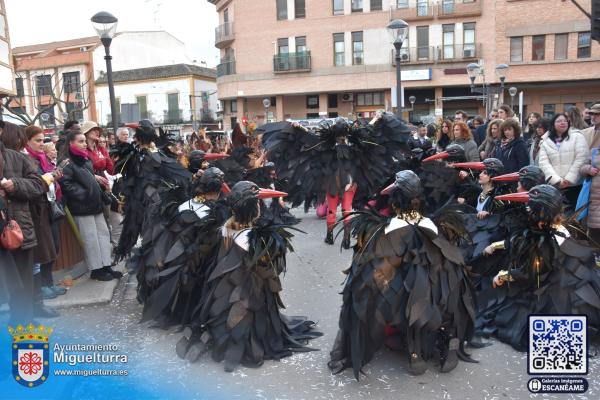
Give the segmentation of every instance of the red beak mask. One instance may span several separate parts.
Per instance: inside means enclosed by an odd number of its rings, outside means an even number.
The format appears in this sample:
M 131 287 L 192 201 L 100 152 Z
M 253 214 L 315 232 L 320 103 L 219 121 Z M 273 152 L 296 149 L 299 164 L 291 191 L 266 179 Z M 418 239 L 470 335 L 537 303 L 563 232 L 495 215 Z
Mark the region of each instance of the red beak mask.
M 440 159 L 446 159 L 449 157 L 449 153 L 445 151 L 444 151 L 431 156 L 426 158 L 421 161 L 424 162 L 428 162 Z
M 529 193 L 527 192 L 520 192 L 516 193 L 513 193 L 497 196 L 496 195 L 495 200 L 516 202 L 527 203 L 529 200 Z
M 517 182 L 519 179 L 519 174 L 518 172 L 515 172 L 511 173 L 498 176 L 492 178 L 492 181 L 497 182 Z
M 259 191 L 259 196 L 257 196 L 261 199 L 273 198 L 284 197 L 288 196 L 288 193 L 274 190 L 270 189 L 266 189 L 260 188 Z
M 206 153 L 204 156 L 204 160 L 209 161 L 217 160 L 227 158 L 229 157 L 229 154 L 223 153 Z
M 394 190 L 396 186 L 395 187 L 395 183 L 393 183 L 391 184 L 380 192 L 381 195 L 390 195 Z
M 485 169 L 485 164 L 482 162 L 463 162 L 461 163 L 456 163 L 452 164 L 452 167 L 456 168 L 469 169 L 474 170 L 481 171 Z
M 222 184 L 221 191 L 221 192 L 225 194 L 229 194 L 231 191 L 230 187 L 225 182 Z

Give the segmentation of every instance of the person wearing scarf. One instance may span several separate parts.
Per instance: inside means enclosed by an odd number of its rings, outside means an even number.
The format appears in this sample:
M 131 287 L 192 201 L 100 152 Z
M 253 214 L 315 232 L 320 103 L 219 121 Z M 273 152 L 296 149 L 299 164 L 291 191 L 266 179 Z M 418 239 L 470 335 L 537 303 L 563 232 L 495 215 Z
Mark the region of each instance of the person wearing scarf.
M 63 177 L 61 182 L 65 203 L 75 221 L 84 249 L 84 255 L 86 263 L 91 272 L 90 277 L 95 280 L 106 281 L 120 278 L 122 274 L 112 269 L 110 234 L 103 213 L 103 209 L 105 205 L 103 191 L 107 190 L 108 183 L 106 178 L 94 174 L 92 164 L 88 157 L 86 137 L 78 131 L 68 132 L 66 139 L 64 157 L 60 164 L 63 169 Z
M 34 252 L 34 262 L 39 265 L 40 273 L 34 275 L 34 282 L 37 294 L 43 299 L 52 299 L 67 292 L 65 288 L 54 285 L 52 274 L 52 270 L 56 260 L 59 246 L 58 221 L 53 221 L 50 201 L 55 201 L 55 180 L 60 178 L 60 174 L 47 159 L 43 150 L 44 132 L 39 126 L 29 126 L 24 129 L 27 141 L 25 145 L 25 152 L 33 161 L 38 172 L 44 180 L 49 188 L 48 192 L 41 196 L 31 209 L 39 243 Z

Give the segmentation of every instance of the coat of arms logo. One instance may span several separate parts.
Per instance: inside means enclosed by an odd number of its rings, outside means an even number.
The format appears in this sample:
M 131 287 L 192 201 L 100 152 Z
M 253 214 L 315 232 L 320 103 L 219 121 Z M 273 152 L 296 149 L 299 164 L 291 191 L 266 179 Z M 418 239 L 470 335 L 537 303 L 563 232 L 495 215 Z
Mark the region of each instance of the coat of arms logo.
M 22 385 L 28 387 L 35 387 L 40 385 L 47 380 L 49 373 L 49 344 L 48 337 L 54 332 L 52 328 L 41 325 L 37 327 L 30 323 L 26 328 L 19 324 L 15 329 L 9 326 L 9 332 L 13 336 L 12 351 L 12 368 L 13 378 Z

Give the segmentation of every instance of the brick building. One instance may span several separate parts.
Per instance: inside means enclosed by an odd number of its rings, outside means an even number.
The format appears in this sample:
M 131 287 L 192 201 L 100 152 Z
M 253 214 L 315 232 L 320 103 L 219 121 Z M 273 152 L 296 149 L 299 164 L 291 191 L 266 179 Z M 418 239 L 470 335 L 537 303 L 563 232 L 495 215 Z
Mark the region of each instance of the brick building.
M 249 0 L 207 0 L 216 5 L 220 25 L 216 28 L 215 45 L 221 51 L 221 61 L 217 68 L 219 97 L 222 101 L 225 128 L 244 117 L 263 123 L 266 116 L 269 120 L 353 115 L 366 117 L 379 108 L 392 109 L 391 88 L 396 85 L 393 49 L 386 27 L 390 20 L 401 18 L 411 26 L 402 50 L 402 80 L 406 108 L 411 107 L 407 99 L 411 96 L 417 98 L 414 107 L 404 115 L 412 120 L 452 114 L 460 108 L 473 115 L 485 113 L 484 103 L 471 92 L 465 67 L 472 62 L 482 64 L 485 75 L 476 81 L 499 86 L 499 80 L 495 73 L 495 66 L 504 63 L 510 66 L 505 87 L 514 86 L 523 93 L 526 111 L 560 111 L 567 104 L 582 106 L 600 97 L 600 46 L 589 39 L 590 21 L 571 3 L 558 0 L 267 0 L 258 2 Z M 590 9 L 590 0 L 580 0 L 581 5 Z M 271 106 L 266 110 L 262 102 L 269 97 Z M 502 101 L 502 94 L 493 100 Z

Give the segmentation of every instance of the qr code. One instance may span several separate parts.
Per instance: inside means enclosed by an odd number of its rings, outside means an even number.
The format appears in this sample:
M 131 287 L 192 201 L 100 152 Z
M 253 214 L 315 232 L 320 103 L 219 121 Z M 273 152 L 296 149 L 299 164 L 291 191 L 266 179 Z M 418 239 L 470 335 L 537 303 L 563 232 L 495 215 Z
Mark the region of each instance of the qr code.
M 585 315 L 530 315 L 529 320 L 529 339 L 528 370 L 529 374 L 587 374 L 587 319 Z

